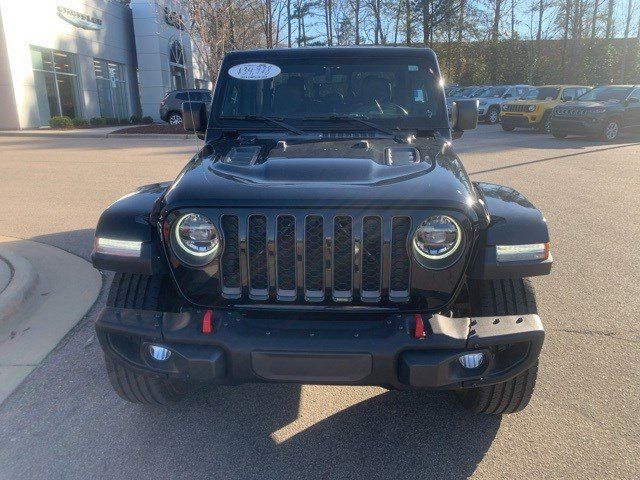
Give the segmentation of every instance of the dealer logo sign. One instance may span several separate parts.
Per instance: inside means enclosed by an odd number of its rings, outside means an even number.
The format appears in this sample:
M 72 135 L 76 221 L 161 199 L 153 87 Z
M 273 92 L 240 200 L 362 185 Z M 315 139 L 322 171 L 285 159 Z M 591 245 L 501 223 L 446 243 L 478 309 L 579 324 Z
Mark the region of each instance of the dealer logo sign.
M 63 6 L 57 5 L 57 14 L 60 18 L 77 27 L 87 30 L 100 30 L 102 27 L 102 20 L 76 11 Z

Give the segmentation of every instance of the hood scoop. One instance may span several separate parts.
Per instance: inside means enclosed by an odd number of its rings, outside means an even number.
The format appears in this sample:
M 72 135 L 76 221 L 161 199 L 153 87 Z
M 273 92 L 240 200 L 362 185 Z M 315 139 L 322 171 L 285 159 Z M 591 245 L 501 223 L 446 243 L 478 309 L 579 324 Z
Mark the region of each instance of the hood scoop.
M 390 166 L 404 166 L 418 163 L 421 161 L 420 152 L 414 147 L 387 147 L 385 150 L 385 156 L 386 164 Z
M 222 157 L 221 162 L 226 164 L 230 164 L 242 166 L 248 166 L 255 165 L 259 157 L 262 150 L 262 146 L 237 146 L 230 149 L 226 155 Z

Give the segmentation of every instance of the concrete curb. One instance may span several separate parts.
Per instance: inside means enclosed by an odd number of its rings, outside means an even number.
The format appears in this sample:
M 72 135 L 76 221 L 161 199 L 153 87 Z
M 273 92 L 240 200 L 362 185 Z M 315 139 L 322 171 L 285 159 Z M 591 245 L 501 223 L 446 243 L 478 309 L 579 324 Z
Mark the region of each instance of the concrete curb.
M 196 139 L 197 137 L 191 134 L 119 134 L 114 133 L 110 134 L 106 134 L 108 138 L 120 138 L 143 139 L 155 139 L 164 140 L 187 139 Z
M 166 140 L 174 140 L 197 139 L 197 136 L 192 134 L 127 134 L 107 133 L 103 132 L 97 133 L 71 132 L 62 132 L 52 133 L 48 131 L 44 132 L 30 131 L 0 131 L 0 137 L 45 138 L 57 139 L 64 138 L 115 138 L 119 139 L 126 138 L 133 139 Z
M 37 281 L 25 301 L 14 303 L 15 308 L 12 314 L 0 322 L 0 405 L 33 370 L 37 367 L 68 333 L 86 314 L 94 304 L 102 288 L 103 280 L 102 275 L 85 260 L 77 256 L 47 244 L 21 239 L 0 236 L 0 250 L 4 259 L 11 254 L 11 265 L 20 263 L 19 256 L 37 273 Z M 15 267 L 16 274 L 28 268 L 23 263 Z M 3 296 L 10 285 L 3 290 Z M 12 277 L 10 284 L 15 281 Z
M 54 139 L 65 138 L 108 138 L 109 133 L 99 132 L 101 133 L 86 133 L 74 132 L 64 133 L 34 132 L 30 131 L 28 132 L 15 130 L 17 131 L 0 131 L 0 137 L 13 137 L 36 138 L 50 138 Z
M 20 308 L 29 298 L 35 289 L 38 281 L 38 275 L 30 262 L 23 257 L 12 252 L 0 248 L 0 261 L 4 261 L 9 267 L 11 272 L 11 277 L 8 284 L 0 293 L 0 323 L 6 320 Z

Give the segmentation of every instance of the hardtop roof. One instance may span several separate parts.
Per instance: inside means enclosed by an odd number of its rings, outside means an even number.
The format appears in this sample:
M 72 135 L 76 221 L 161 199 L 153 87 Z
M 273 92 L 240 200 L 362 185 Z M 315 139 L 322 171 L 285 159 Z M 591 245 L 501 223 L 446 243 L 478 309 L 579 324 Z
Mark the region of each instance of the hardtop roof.
M 380 57 L 412 58 L 423 57 L 435 62 L 436 57 L 435 53 L 430 48 L 405 47 L 383 46 L 346 46 L 344 47 L 302 47 L 290 48 L 258 49 L 239 51 L 232 51 L 228 53 L 225 58 L 229 61 L 246 60 L 259 60 L 264 61 L 268 59 L 281 59 L 298 58 L 302 57 L 311 59 L 315 57 L 321 58 L 325 58 L 329 55 L 334 55 L 341 58 L 349 57 L 364 58 L 382 58 Z

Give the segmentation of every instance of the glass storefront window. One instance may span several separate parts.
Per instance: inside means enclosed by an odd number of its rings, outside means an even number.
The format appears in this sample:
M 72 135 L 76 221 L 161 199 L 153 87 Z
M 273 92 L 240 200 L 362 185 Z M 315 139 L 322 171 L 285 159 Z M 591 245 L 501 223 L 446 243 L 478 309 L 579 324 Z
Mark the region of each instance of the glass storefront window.
M 187 88 L 186 75 L 186 70 L 184 64 L 184 53 L 182 45 L 179 40 L 175 39 L 169 43 L 169 56 L 171 80 L 173 90 L 183 89 Z
M 41 125 L 49 124 L 51 117 L 62 115 L 72 118 L 81 116 L 78 107 L 78 90 L 75 57 L 73 54 L 36 47 L 31 47 L 31 57 L 34 76 L 36 93 Z
M 122 119 L 128 118 L 129 114 L 126 83 L 124 69 L 124 65 L 100 59 L 94 59 L 94 71 L 96 78 L 101 116 Z

